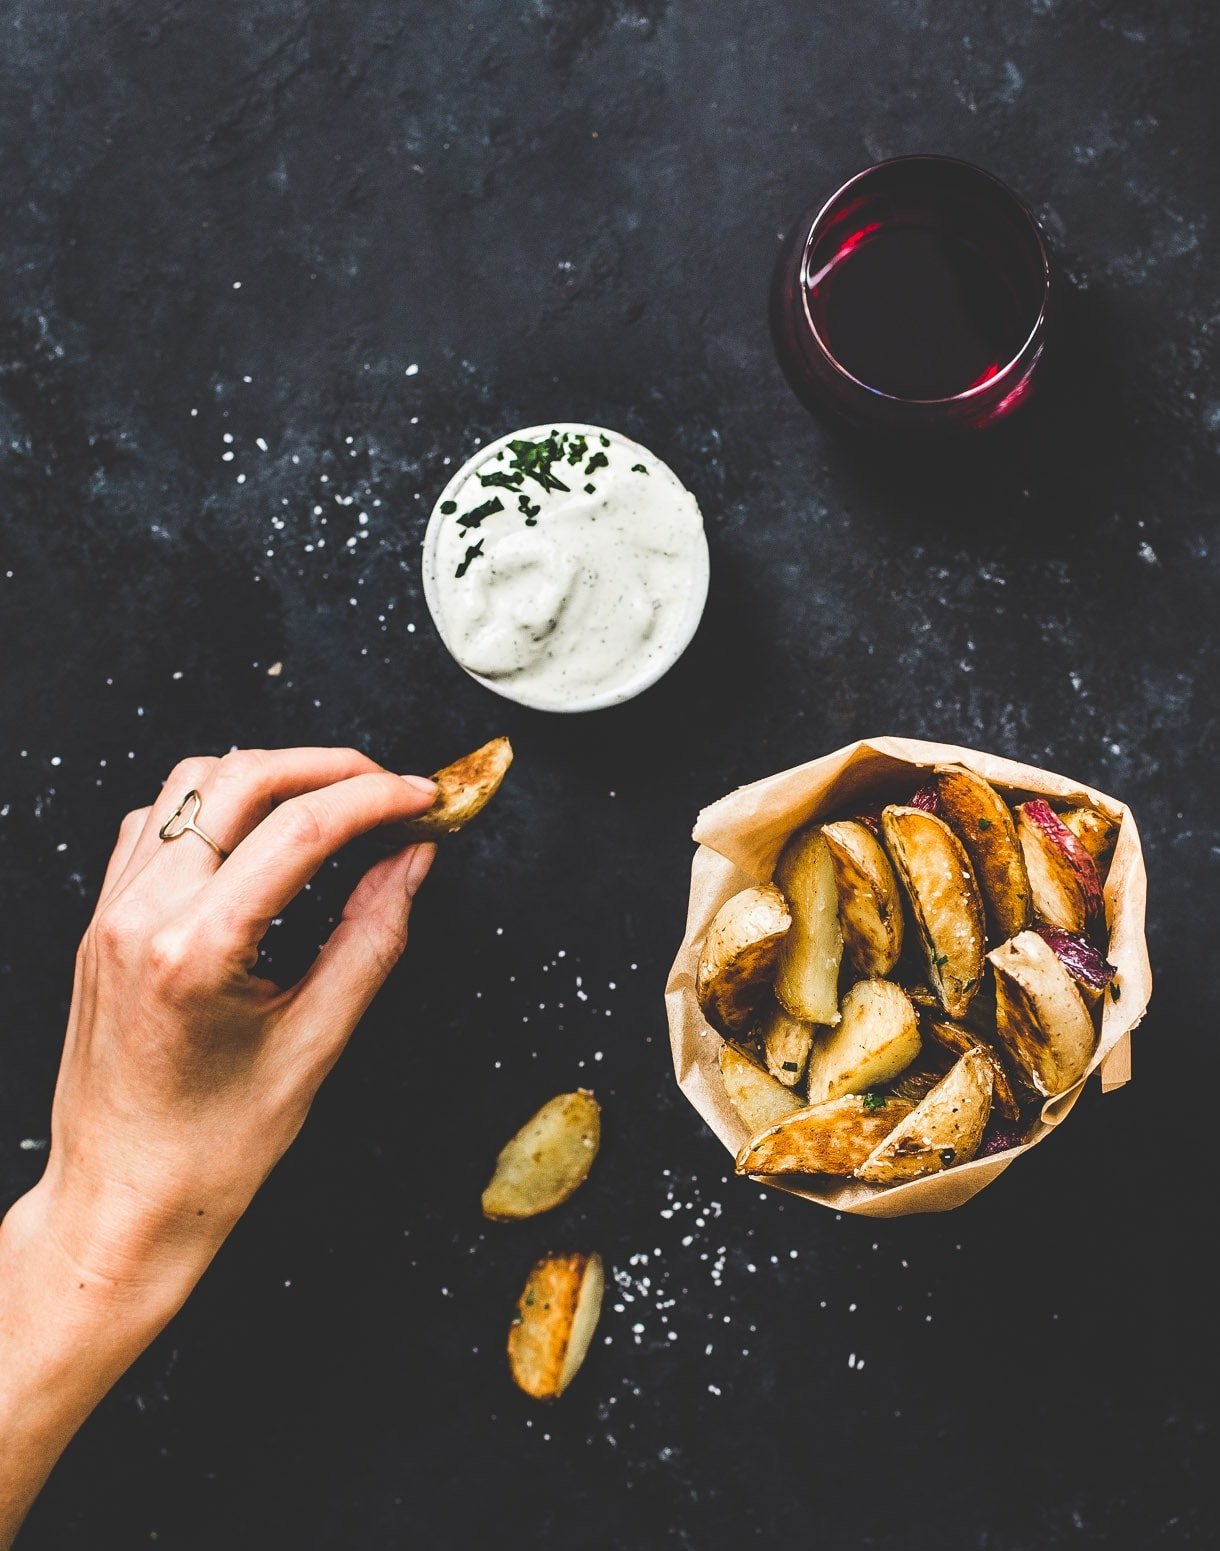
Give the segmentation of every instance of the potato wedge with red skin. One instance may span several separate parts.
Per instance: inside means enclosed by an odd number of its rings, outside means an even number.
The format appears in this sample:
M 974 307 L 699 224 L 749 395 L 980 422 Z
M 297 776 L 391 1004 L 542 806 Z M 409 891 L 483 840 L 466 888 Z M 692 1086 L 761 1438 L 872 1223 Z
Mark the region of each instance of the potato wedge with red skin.
M 567 1200 L 587 1177 L 600 1146 L 600 1107 L 591 1090 L 581 1089 L 556 1096 L 543 1105 L 510 1139 L 498 1155 L 492 1177 L 482 1194 L 482 1210 L 488 1219 L 500 1221 L 522 1220 L 550 1209 Z
M 917 807 L 892 805 L 883 810 L 883 825 L 887 848 L 912 909 L 926 956 L 930 983 L 944 1010 L 953 1018 L 965 1015 L 982 976 L 985 941 L 983 905 L 967 853 L 958 837 L 942 819 Z
M 802 1109 L 756 1135 L 738 1153 L 735 1167 L 738 1175 L 823 1174 L 847 1177 L 912 1109 L 908 1102 L 892 1095 L 847 1095 L 827 1103 Z
M 793 1089 L 803 1083 L 815 1035 L 815 1026 L 804 1020 L 794 1018 L 777 1002 L 763 1012 L 754 1032 L 768 1072 L 775 1080 Z
M 992 1065 L 981 1048 L 964 1053 L 947 1074 L 855 1170 L 855 1176 L 865 1182 L 886 1185 L 923 1177 L 970 1160 L 979 1149 L 992 1103 Z
M 1075 981 L 1049 945 L 1036 931 L 1025 931 L 987 955 L 994 971 L 996 994 L 996 1034 L 1002 1046 L 1022 1077 L 1043 1097 L 1052 1097 L 1067 1090 L 1085 1073 L 1098 1040 L 1090 1013 Z
M 1035 915 L 1049 926 L 1073 932 L 1087 932 L 1104 926 L 1104 906 L 1099 874 L 1091 856 L 1044 799 L 1034 799 L 1017 806 L 1017 831 L 1028 868 Z
M 1007 1121 L 1016 1122 L 1021 1116 L 1021 1105 L 1004 1059 L 996 1049 L 971 1029 L 944 1018 L 929 1017 L 922 1021 L 922 1029 L 944 1049 L 959 1057 L 974 1049 L 980 1049 L 992 1065 L 993 1087 L 993 1107 L 997 1114 Z
M 510 1328 L 507 1345 L 510 1372 L 517 1386 L 534 1399 L 555 1400 L 564 1392 L 583 1363 L 598 1322 L 604 1289 L 604 1270 L 598 1254 L 547 1255 L 533 1266 L 518 1302 L 517 1311 Z
M 859 979 L 889 976 L 901 956 L 904 925 L 900 894 L 893 868 L 880 840 L 863 823 L 847 820 L 824 825 L 822 832 L 830 851 L 839 901 L 839 919 L 844 941 L 844 952 L 851 969 Z
M 508 737 L 498 737 L 450 765 L 434 773 L 431 778 L 437 784 L 438 794 L 431 808 L 414 818 L 393 826 L 394 837 L 406 843 L 435 840 L 459 832 L 485 808 L 499 788 L 512 762 L 513 750 Z
M 918 1057 L 922 1045 L 916 1011 L 899 986 L 889 981 L 875 978 L 857 982 L 843 999 L 839 1026 L 823 1032 L 815 1043 L 809 1062 L 808 1102 L 815 1106 L 850 1093 L 862 1093 L 892 1081 Z
M 719 1068 L 726 1096 L 734 1110 L 752 1135 L 774 1124 L 805 1107 L 804 1099 L 779 1082 L 733 1043 L 725 1042 L 719 1053 Z
M 1086 807 L 1066 811 L 1060 815 L 1065 826 L 1076 838 L 1093 861 L 1098 871 L 1099 879 L 1104 883 L 1116 841 L 1119 827 L 1116 821 L 1112 820 L 1098 810 Z
M 822 1025 L 835 1025 L 839 1020 L 837 988 L 844 941 L 839 921 L 839 900 L 829 846 L 819 826 L 807 826 L 792 835 L 777 860 L 773 881 L 787 900 L 792 916 L 792 929 L 780 948 L 774 983 L 775 998 L 795 1018 Z
M 770 993 L 770 986 L 782 943 L 792 927 L 792 914 L 782 892 L 772 884 L 751 886 L 728 899 L 716 914 L 707 931 L 697 967 L 695 988 L 697 1000 L 706 1019 L 722 1034 L 746 1033 Z
M 970 859 L 983 900 L 986 918 L 994 941 L 1005 941 L 1031 924 L 1031 893 L 1027 868 L 1010 808 L 992 785 L 982 777 L 960 765 L 945 764 L 936 767 L 939 813 L 961 840 Z

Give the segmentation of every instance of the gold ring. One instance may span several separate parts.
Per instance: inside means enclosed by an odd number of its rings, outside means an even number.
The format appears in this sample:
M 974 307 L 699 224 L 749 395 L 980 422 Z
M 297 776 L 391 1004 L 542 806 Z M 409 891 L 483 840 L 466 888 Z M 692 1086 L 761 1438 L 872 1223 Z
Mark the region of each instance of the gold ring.
M 187 793 L 171 816 L 159 829 L 159 838 L 163 841 L 172 841 L 189 832 L 204 841 L 223 862 L 227 854 L 216 841 L 195 823 L 203 803 L 199 790 L 192 790 Z M 192 805 L 190 813 L 186 813 L 187 805 Z

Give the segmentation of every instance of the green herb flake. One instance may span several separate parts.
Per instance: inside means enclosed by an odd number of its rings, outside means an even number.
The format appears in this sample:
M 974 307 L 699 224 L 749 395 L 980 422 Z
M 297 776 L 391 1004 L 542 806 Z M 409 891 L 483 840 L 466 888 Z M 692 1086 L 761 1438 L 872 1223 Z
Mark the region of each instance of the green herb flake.
M 585 470 L 586 475 L 590 475 L 600 468 L 608 466 L 608 458 L 604 452 L 598 452 L 591 457 L 586 465 Z
M 978 827 L 980 831 L 984 831 L 989 830 L 992 826 L 992 821 L 985 817 L 980 817 L 978 821 Z
M 459 516 L 457 520 L 459 527 L 464 531 L 478 527 L 486 517 L 504 510 L 503 501 L 498 497 L 493 497 L 479 506 L 466 513 Z
M 938 955 L 933 954 L 933 963 L 936 968 L 940 968 L 948 963 L 949 958 L 948 954 Z
M 467 548 L 464 558 L 455 571 L 455 578 L 459 579 L 465 575 L 472 561 L 483 553 L 484 542 L 481 537 L 477 543 Z
M 535 1301 L 535 1295 L 533 1290 L 531 1289 L 526 1295 L 524 1302 L 528 1306 L 532 1306 Z
M 489 474 L 478 474 L 479 481 L 484 486 L 497 486 L 514 490 L 519 490 L 522 481 L 523 475 L 519 473 L 507 473 L 500 471 L 494 471 Z
M 443 515 L 449 515 L 456 511 L 457 507 L 457 503 L 452 500 L 447 500 L 441 503 L 440 510 Z
M 529 520 L 535 519 L 541 509 L 540 504 L 530 502 L 528 495 L 523 493 L 518 496 L 519 511 Z
M 1111 996 L 1114 1001 L 1121 1000 L 1121 989 L 1116 981 L 1112 981 L 1110 987 Z
M 885 1096 L 876 1092 L 868 1091 L 861 1097 L 862 1108 L 867 1112 L 872 1112 L 884 1107 L 886 1100 Z
M 590 495 L 596 493 L 596 486 L 591 483 L 587 483 L 583 488 L 585 493 Z
M 799 1064 L 791 1061 L 783 1061 L 782 1066 L 784 1071 L 793 1072 L 799 1071 Z
M 581 462 L 587 454 L 588 448 L 587 438 L 579 434 L 568 434 L 567 460 L 570 465 L 574 466 Z
M 610 442 L 609 438 L 602 434 L 599 439 L 603 447 L 610 447 Z
M 632 471 L 648 476 L 649 471 L 644 464 L 632 465 Z

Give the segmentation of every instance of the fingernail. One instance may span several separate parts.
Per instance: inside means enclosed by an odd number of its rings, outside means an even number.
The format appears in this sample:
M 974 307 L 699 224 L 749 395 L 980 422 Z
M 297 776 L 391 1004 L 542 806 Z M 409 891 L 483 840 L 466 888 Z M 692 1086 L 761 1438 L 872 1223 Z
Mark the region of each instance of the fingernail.
M 435 782 L 425 777 L 414 775 L 405 775 L 401 777 L 413 790 L 424 796 L 435 797 L 438 789 Z
M 408 895 L 413 899 L 426 878 L 432 866 L 436 851 L 435 845 L 429 843 L 416 846 L 414 850 L 407 870 L 405 882 Z

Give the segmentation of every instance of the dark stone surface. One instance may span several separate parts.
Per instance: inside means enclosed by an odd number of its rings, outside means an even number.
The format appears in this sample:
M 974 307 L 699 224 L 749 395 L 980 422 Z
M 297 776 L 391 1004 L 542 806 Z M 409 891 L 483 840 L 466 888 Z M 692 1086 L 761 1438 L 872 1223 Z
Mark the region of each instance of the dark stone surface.
M 412 950 L 326 1088 L 303 1135 L 180 1318 L 90 1420 L 37 1507 L 22 1544 L 34 1548 L 403 1547 L 725 1548 L 772 1542 L 907 1550 L 1211 1544 L 1213 1294 L 1196 1269 L 1213 1211 L 1210 1093 L 1217 1077 L 1211 984 L 1216 876 L 1216 453 L 1220 430 L 1214 277 L 1216 9 L 1146 0 L 812 6 L 664 0 L 450 4 L 11 0 L 0 8 L 0 464 L 0 1028 L 0 1189 L 6 1202 L 38 1178 L 74 952 L 121 812 L 147 800 L 178 755 L 238 743 L 355 742 L 400 768 L 426 768 L 504 728 L 519 761 L 492 819 L 447 850 L 421 902 Z M 659 990 L 681 929 L 694 813 L 736 783 L 879 731 L 946 737 L 1063 769 L 1131 801 L 1149 853 L 1156 994 L 1127 1091 L 1082 1101 L 1069 1126 L 959 1214 L 868 1225 L 741 1185 L 671 1080 Z M 872 159 L 915 148 L 965 155 L 1013 182 L 1038 210 L 1077 289 L 1076 392 L 1031 442 L 951 479 L 852 452 L 805 418 L 773 365 L 762 302 L 778 233 L 802 206 Z M 597 420 L 638 436 L 674 465 L 702 501 L 712 545 L 713 589 L 702 633 L 678 669 L 637 703 L 587 719 L 546 718 L 501 703 L 460 674 L 429 627 L 416 568 L 423 521 L 449 465 L 483 437 L 553 417 Z M 588 1368 L 558 1408 L 541 1410 L 512 1391 L 500 1355 L 512 1302 L 531 1257 L 547 1244 L 600 1246 L 619 1280 Z M 586 1189 L 554 1216 L 515 1228 L 484 1225 L 477 1194 L 502 1136 L 546 1094 L 591 1080 L 606 1104 L 605 1151 Z M 287 965 L 335 909 L 339 879 L 326 882 L 277 950 Z

